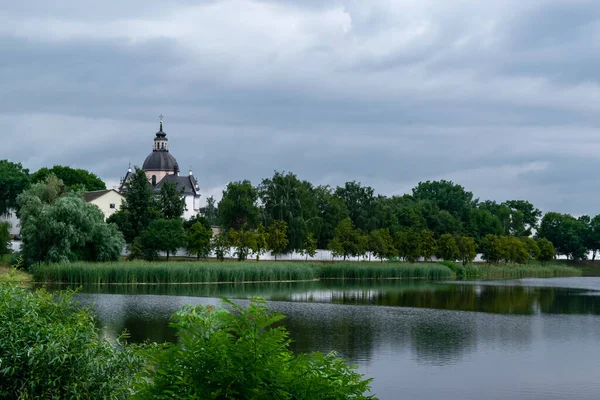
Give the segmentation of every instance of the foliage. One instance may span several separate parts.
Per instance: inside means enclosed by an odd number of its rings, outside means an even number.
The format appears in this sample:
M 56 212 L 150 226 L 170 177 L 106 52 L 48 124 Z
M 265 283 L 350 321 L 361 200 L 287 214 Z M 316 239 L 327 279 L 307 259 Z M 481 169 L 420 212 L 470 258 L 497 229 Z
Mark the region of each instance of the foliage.
M 537 242 L 533 239 L 529 237 L 522 237 L 521 240 L 524 244 L 527 252 L 529 256 L 529 259 L 534 260 L 538 260 L 538 259 L 540 255 L 540 249 Z
M 459 258 L 463 265 L 470 264 L 477 255 L 476 248 L 477 250 L 475 239 L 471 237 L 461 236 L 456 237 L 456 241 L 459 252 Z
M 168 181 L 162 184 L 158 195 L 156 201 L 162 215 L 162 218 L 167 219 L 177 219 L 181 218 L 186 208 L 184 192 L 184 188 L 177 190 L 177 183 Z
M 270 313 L 263 299 L 253 297 L 248 308 L 244 309 L 229 301 L 224 301 L 234 312 L 211 306 L 185 307 L 175 315 L 171 326 L 177 329 L 179 343 L 155 347 L 148 352 L 149 360 L 143 379 L 139 383 L 134 397 L 142 399 L 224 399 L 228 398 L 249 399 L 339 399 L 343 398 L 366 399 L 364 393 L 368 391 L 370 380 L 366 380 L 333 353 L 326 355 L 318 353 L 296 355 L 290 349 L 289 333 L 280 323 L 284 315 Z
M 256 248 L 256 236 L 254 231 L 244 229 L 236 230 L 232 228 L 229 232 L 228 236 L 230 241 L 230 245 L 235 248 L 234 253 L 239 261 L 243 261 L 246 260 L 248 255 L 252 248 Z
M 386 258 L 391 258 L 397 255 L 397 251 L 394 246 L 393 240 L 388 229 L 378 229 L 372 231 L 369 236 L 368 241 L 368 248 L 370 252 L 382 261 Z
M 196 254 L 198 258 L 203 257 L 208 257 L 211 249 L 212 229 L 208 228 L 208 230 L 205 225 L 200 222 L 197 222 L 192 225 L 187 234 L 187 249 L 190 254 Z
M 9 254 L 11 249 L 10 245 L 11 239 L 9 228 L 10 228 L 10 224 L 7 222 L 0 222 L 0 256 L 7 254 Z
M 357 256 L 362 253 L 361 244 L 361 238 L 360 231 L 354 228 L 351 218 L 347 217 L 339 223 L 335 230 L 335 235 L 329 246 L 329 248 L 332 252 L 334 256 L 343 256 L 344 261 L 349 256 Z
M 30 180 L 29 170 L 23 167 L 21 163 L 14 163 L 8 160 L 0 160 L 0 215 L 4 215 L 10 212 L 17 207 L 17 196 L 29 187 Z
M 203 211 L 204 215 L 208 222 L 210 226 L 213 226 L 218 224 L 218 209 L 216 205 L 216 201 L 212 195 L 206 198 L 206 205 Z
M 416 200 L 423 200 L 432 202 L 438 209 L 446 211 L 455 218 L 465 220 L 470 213 L 474 204 L 472 193 L 465 190 L 461 185 L 455 184 L 451 181 L 442 180 L 440 181 L 431 181 L 421 182 L 412 190 L 413 196 Z
M 415 229 L 411 229 L 403 232 L 398 232 L 395 237 L 395 247 L 398 251 L 398 255 L 403 259 L 411 263 L 415 263 L 422 254 L 421 247 L 421 236 L 420 232 Z
M 313 235 L 309 234 L 305 239 L 305 240 L 303 244 L 302 254 L 305 255 L 307 261 L 309 255 L 312 259 L 316 254 L 317 246 L 317 242 Z
M 285 221 L 279 220 L 275 220 L 269 228 L 268 228 L 267 232 L 268 238 L 267 236 L 268 247 L 275 256 L 275 260 L 278 254 L 282 254 L 286 249 L 288 244 L 287 233 L 287 225 Z
M 124 194 L 125 198 L 121 206 L 121 209 L 111 216 L 107 221 L 116 223 L 123 234 L 127 243 L 132 243 L 134 239 L 147 229 L 152 221 L 157 220 L 160 216 L 159 206 L 157 205 L 154 194 L 144 171 L 136 167 L 131 180 L 126 183 Z
M 374 189 L 368 186 L 362 186 L 360 182 L 353 181 L 351 182 L 346 182 L 343 187 L 337 187 L 335 191 L 336 196 L 343 200 L 349 213 L 349 216 L 354 226 L 361 230 L 368 231 L 372 230 L 374 227 L 373 211 L 375 202 Z
M 436 256 L 446 261 L 454 261 L 460 258 L 460 254 L 459 249 L 454 236 L 451 234 L 444 234 L 440 236 L 437 242 L 437 249 Z
M 36 183 L 18 197 L 20 207 L 21 225 L 21 234 L 23 241 L 23 255 L 27 266 L 39 262 L 51 262 L 85 260 L 90 261 L 108 261 L 118 259 L 124 246 L 124 241 L 122 236 L 115 226 L 104 222 L 104 214 L 94 205 L 85 203 L 80 193 L 75 192 L 63 193 L 64 184 L 51 174 L 45 183 Z
M 537 244 L 539 248 L 539 255 L 536 260 L 544 264 L 554 259 L 555 255 L 556 255 L 556 251 L 553 245 L 549 240 L 543 238 L 537 239 Z
M 189 231 L 191 227 L 197 223 L 199 223 L 203 225 L 207 230 L 211 230 L 212 232 L 212 227 L 207 218 L 199 214 L 195 214 L 194 216 L 188 219 L 183 221 L 183 224 L 184 230 Z
M 313 192 L 315 198 L 320 221 L 320 227 L 317 239 L 317 244 L 318 248 L 327 248 L 328 244 L 332 241 L 335 234 L 335 229 L 341 220 L 349 216 L 349 212 L 343 199 L 337 197 L 329 186 L 317 186 Z
M 585 237 L 587 229 L 585 222 L 576 219 L 570 215 L 566 214 L 561 214 L 553 212 L 549 212 L 544 215 L 537 233 L 538 237 L 548 239 L 554 246 L 558 254 L 564 255 L 573 260 L 578 259 L 586 259 L 588 249 L 586 248 Z
M 0 398 L 30 398 L 125 399 L 129 397 L 129 388 L 133 385 L 134 375 L 142 366 L 142 361 L 133 348 L 121 342 L 119 346 L 102 339 L 91 311 L 76 305 L 70 292 L 51 294 L 42 289 L 34 291 L 19 288 L 11 282 L 0 284 L 0 346 Z
M 265 221 L 267 225 L 276 220 L 286 221 L 287 227 L 287 233 L 288 243 L 284 252 L 301 250 L 306 236 L 312 233 L 320 223 L 318 216 L 317 204 L 312 185 L 306 181 L 300 181 L 295 174 L 275 171 L 273 177 L 262 181 L 258 188 L 259 193 L 263 206 Z
M 222 228 L 227 230 L 231 228 L 238 230 L 244 227 L 254 228 L 258 222 L 259 214 L 259 210 L 257 206 L 258 193 L 249 180 L 245 180 L 240 182 L 230 182 L 223 192 L 223 196 L 218 207 L 218 212 L 220 221 Z
M 159 252 L 165 252 L 168 261 L 170 254 L 175 253 L 178 248 L 185 246 L 186 242 L 186 238 L 181 219 L 159 219 L 152 222 L 148 228 L 140 236 L 145 259 L 150 260 L 155 260 L 158 256 Z
M 85 191 L 106 190 L 106 185 L 98 176 L 84 169 L 76 169 L 66 166 L 57 165 L 49 169 L 45 167 L 32 174 L 31 177 L 32 183 L 45 182 L 48 176 L 53 175 L 64 182 L 67 187 Z
M 224 261 L 225 255 L 229 250 L 230 248 L 229 240 L 225 232 L 221 232 L 213 238 L 212 247 L 218 260 Z
M 429 230 L 422 230 L 420 236 L 420 252 L 424 259 L 424 261 L 430 261 L 432 256 L 436 253 L 437 245 L 433 232 Z
M 260 256 L 265 253 L 268 248 L 268 239 L 269 237 L 263 225 L 259 224 L 257 229 L 254 233 L 254 241 L 250 244 L 252 244 L 251 251 L 256 257 L 257 263 L 260 259 Z

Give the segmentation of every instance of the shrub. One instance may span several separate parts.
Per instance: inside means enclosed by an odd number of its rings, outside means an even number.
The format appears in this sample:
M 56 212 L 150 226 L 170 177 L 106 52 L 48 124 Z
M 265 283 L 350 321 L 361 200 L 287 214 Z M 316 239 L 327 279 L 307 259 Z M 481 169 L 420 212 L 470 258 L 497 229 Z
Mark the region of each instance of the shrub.
M 0 398 L 32 398 L 123 399 L 128 397 L 135 372 L 143 366 L 133 347 L 125 346 L 116 347 L 111 343 L 101 338 L 90 310 L 75 307 L 71 292 L 63 292 L 55 296 L 43 290 L 33 292 L 19 288 L 12 281 L 0 284 L 0 370 Z
M 254 298 L 246 310 L 224 300 L 235 312 L 209 306 L 187 307 L 175 314 L 172 326 L 177 329 L 179 340 L 177 344 L 154 346 L 146 352 L 149 360 L 141 380 L 137 382 L 134 398 L 145 399 L 267 399 L 372 399 L 363 394 L 369 390 L 369 381 L 333 353 L 325 355 L 318 353 L 295 355 L 289 348 L 290 341 L 288 332 L 284 327 L 276 324 L 283 319 L 283 315 L 269 313 L 263 299 Z

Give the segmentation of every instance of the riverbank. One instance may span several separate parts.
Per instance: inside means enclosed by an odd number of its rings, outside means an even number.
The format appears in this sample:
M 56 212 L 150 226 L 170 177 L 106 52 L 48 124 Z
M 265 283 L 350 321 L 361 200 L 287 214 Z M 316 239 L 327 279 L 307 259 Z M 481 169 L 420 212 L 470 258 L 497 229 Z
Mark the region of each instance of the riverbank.
M 24 271 L 15 269 L 10 265 L 11 255 L 5 255 L 0 258 L 0 282 L 4 282 L 10 279 L 15 282 L 19 282 L 26 283 L 32 281 L 32 275 Z
M 384 263 L 352 262 L 320 263 L 308 262 L 304 263 L 292 262 L 266 262 L 220 263 L 200 261 L 196 262 L 153 262 L 136 261 L 132 262 L 98 263 L 87 263 L 81 262 L 38 265 L 32 268 L 33 281 L 44 283 L 61 283 L 79 285 L 114 284 L 174 284 L 197 283 L 220 283 L 306 281 L 329 279 L 368 280 L 397 279 L 413 279 L 440 280 L 476 278 L 507 278 L 578 276 L 582 273 L 575 268 L 558 265 L 532 265 L 520 266 L 516 265 L 492 266 L 485 265 L 449 266 L 438 263 L 418 263 L 390 262 Z

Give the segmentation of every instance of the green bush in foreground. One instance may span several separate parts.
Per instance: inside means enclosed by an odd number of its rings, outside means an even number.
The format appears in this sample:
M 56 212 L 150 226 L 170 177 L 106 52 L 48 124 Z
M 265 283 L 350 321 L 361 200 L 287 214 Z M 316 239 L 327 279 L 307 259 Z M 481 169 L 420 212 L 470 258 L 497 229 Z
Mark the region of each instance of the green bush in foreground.
M 71 292 L 63 292 L 57 295 L 41 290 L 33 292 L 19 288 L 12 282 L 0 283 L 0 398 L 31 399 L 60 399 L 65 398 L 88 399 L 128 399 L 134 375 L 142 366 L 142 362 L 132 346 L 117 346 L 101 338 L 90 310 L 75 307 Z
M 366 380 L 333 353 L 325 355 L 317 353 L 295 355 L 289 348 L 290 340 L 285 327 L 273 325 L 283 319 L 283 315 L 269 313 L 264 300 L 254 297 L 247 310 L 225 301 L 235 312 L 209 306 L 187 307 L 175 314 L 173 325 L 177 330 L 180 343 L 153 347 L 147 351 L 149 362 L 142 379 L 137 384 L 135 398 L 144 399 L 298 399 L 367 399 L 375 397 L 363 395 L 369 390 L 370 380 Z

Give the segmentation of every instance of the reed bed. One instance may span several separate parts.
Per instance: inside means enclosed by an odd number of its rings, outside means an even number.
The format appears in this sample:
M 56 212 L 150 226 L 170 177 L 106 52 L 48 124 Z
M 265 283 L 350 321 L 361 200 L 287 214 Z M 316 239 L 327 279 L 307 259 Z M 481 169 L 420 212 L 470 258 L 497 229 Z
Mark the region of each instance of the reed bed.
M 478 278 L 501 279 L 532 277 L 548 278 L 546 277 L 558 277 L 579 276 L 582 274 L 579 269 L 562 265 L 520 265 L 516 264 L 500 265 L 474 264 L 464 266 L 457 267 L 456 273 L 457 277 L 468 278 Z
M 324 279 L 354 279 L 359 280 L 376 279 L 411 278 L 418 278 L 432 280 L 451 279 L 453 275 L 452 271 L 446 266 L 440 264 L 428 263 L 418 263 L 413 264 L 400 262 L 376 263 L 366 263 L 349 262 L 343 263 L 324 264 L 319 267 L 319 278 Z

